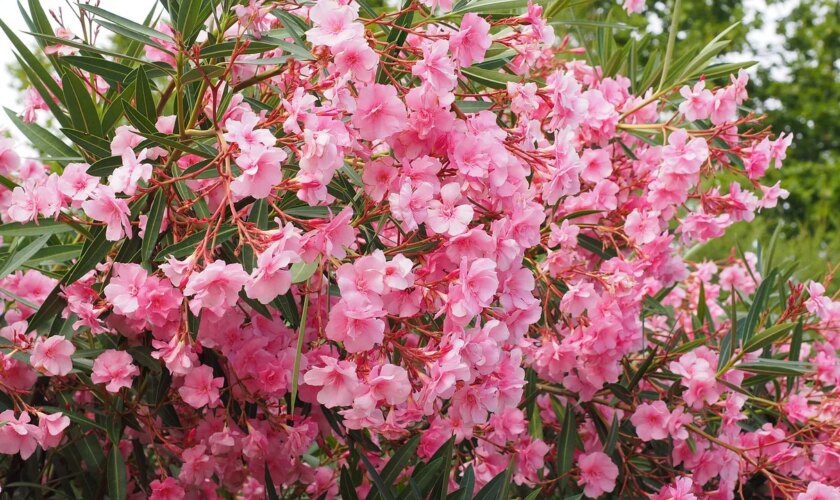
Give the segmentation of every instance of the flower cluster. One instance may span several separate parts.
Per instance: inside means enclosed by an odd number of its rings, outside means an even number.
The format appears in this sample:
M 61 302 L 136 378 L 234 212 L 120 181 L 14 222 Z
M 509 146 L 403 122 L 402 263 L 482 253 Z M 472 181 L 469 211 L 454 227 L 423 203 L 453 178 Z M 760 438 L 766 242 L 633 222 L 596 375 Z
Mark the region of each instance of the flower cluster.
M 49 134 L 79 159 L 22 160 L 7 141 L 0 143 L 0 230 L 19 235 L 8 245 L 11 263 L 37 257 L 27 271 L 9 269 L 0 282 L 6 302 L 0 356 L 0 452 L 49 461 L 84 485 L 97 470 L 117 471 L 110 494 L 159 498 L 295 496 L 349 496 L 400 486 L 449 492 L 510 483 L 524 492 L 643 495 L 659 498 L 734 497 L 739 490 L 819 499 L 838 495 L 840 306 L 815 282 L 806 288 L 752 253 L 724 262 L 689 263 L 680 256 L 684 246 L 708 240 L 786 197 L 786 190 L 759 183 L 768 167 L 780 167 L 791 137 L 773 137 L 752 114 L 738 113 L 747 96 L 744 70 L 717 83 L 701 69 L 670 80 L 665 66 L 659 90 L 574 57 L 569 38 L 558 39 L 541 5 L 529 2 L 515 15 L 484 12 L 480 1 L 458 7 L 444 0 L 409 2 L 399 12 L 376 14 L 362 1 L 320 0 L 311 5 L 251 0 L 228 12 L 174 12 L 154 29 L 125 21 L 118 32 L 134 34 L 146 57 L 93 58 L 91 43 L 61 28 L 45 49 L 65 73 L 27 93 L 21 127 Z M 43 109 L 55 113 L 76 151 L 34 122 Z M 82 4 L 80 15 L 110 26 L 122 18 Z M 106 458 L 77 453 L 79 442 L 109 453 Z M 55 458 L 45 452 L 63 443 L 68 452 Z M 625 1 L 627 11 L 641 10 L 642 2 Z M 94 117 L 73 102 L 90 103 Z

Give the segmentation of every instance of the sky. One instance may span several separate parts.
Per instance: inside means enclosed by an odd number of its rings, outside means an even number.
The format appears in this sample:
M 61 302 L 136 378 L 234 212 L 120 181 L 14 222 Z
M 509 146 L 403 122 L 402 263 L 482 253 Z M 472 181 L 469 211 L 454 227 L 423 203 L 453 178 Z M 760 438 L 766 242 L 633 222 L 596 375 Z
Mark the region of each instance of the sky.
M 783 39 L 775 29 L 776 21 L 786 15 L 799 0 L 789 0 L 768 5 L 766 0 L 745 0 L 746 14 L 748 21 L 752 16 L 763 15 L 765 20 L 763 27 L 750 33 L 747 38 L 756 52 L 752 54 L 733 54 L 728 60 L 749 59 L 758 60 L 760 65 L 771 68 L 774 78 L 781 79 L 785 77 L 783 59 L 779 48 Z M 6 69 L 15 59 L 11 43 L 0 32 L 0 93 L 2 106 L 19 111 L 23 108 L 20 97 L 14 89 L 14 84 L 11 80 L 12 76 Z M 141 23 L 157 0 L 97 0 L 100 7 Z M 25 34 L 27 27 L 21 13 L 11 0 L 1 0 L 4 6 L 12 7 L 2 14 L 2 19 L 26 43 L 33 47 L 34 41 L 31 36 Z M 39 0 L 46 11 L 60 12 L 67 27 L 72 31 L 79 33 L 79 24 L 72 14 L 73 10 L 68 4 L 75 4 L 75 0 Z M 0 111 L 0 130 L 9 130 L 13 137 L 23 142 L 21 136 L 4 112 Z M 103 29 L 101 33 L 107 36 L 107 31 Z M 23 146 L 24 156 L 27 149 Z

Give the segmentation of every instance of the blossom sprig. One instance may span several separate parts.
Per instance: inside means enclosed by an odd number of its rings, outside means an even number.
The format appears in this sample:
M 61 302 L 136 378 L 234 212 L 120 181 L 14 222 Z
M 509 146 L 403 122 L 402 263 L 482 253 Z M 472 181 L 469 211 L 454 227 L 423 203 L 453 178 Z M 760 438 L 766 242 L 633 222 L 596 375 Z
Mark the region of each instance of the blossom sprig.
M 32 83 L 17 124 L 44 154 L 43 160 L 21 160 L 10 141 L 0 142 L 0 230 L 8 256 L 0 270 L 5 301 L 0 360 L 0 452 L 42 464 L 34 484 L 67 481 L 67 489 L 94 497 L 102 473 L 110 497 L 348 497 L 361 494 L 503 491 L 513 494 L 684 498 L 765 494 L 809 498 L 836 493 L 839 304 L 817 284 L 799 285 L 766 254 L 695 264 L 683 258 L 687 246 L 712 239 L 787 196 L 783 188 L 760 184 L 768 167 L 780 167 L 792 138 L 762 128 L 760 117 L 739 110 L 746 102 L 746 73 L 736 65 L 717 75 L 711 48 L 682 66 L 658 66 L 659 87 L 646 75 L 627 77 L 583 59 L 573 37 L 556 37 L 553 6 L 413 1 L 394 11 L 374 10 L 365 2 L 321 0 L 311 4 L 253 0 L 168 10 L 153 28 L 83 3 L 79 20 L 117 33 L 138 44 L 130 55 L 100 48 L 98 28 L 74 35 L 32 1 L 33 32 L 50 56 L 47 68 L 21 43 L 15 44 Z M 47 110 L 72 147 L 37 120 Z

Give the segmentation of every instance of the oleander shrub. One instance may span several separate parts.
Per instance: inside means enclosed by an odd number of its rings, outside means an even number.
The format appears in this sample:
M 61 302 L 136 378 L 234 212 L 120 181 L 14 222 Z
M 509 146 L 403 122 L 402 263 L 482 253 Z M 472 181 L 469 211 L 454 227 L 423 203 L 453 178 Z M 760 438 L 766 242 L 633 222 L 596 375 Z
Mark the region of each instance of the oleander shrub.
M 9 497 L 140 498 L 403 498 L 758 497 L 837 498 L 840 478 L 840 404 L 837 397 L 840 305 L 817 283 L 792 280 L 793 267 L 774 258 L 775 247 L 694 264 L 682 258 L 689 246 L 721 236 L 727 227 L 775 205 L 786 190 L 760 182 L 768 168 L 779 168 L 791 137 L 773 135 L 756 116 L 739 108 L 746 98 L 746 64 L 718 62 L 728 31 L 701 47 L 683 47 L 672 29 L 655 47 L 648 35 L 615 42 L 620 23 L 579 18 L 587 2 L 500 0 L 408 0 L 395 10 L 358 0 L 279 1 L 165 0 L 146 20 L 122 18 L 93 3 L 76 6 L 84 31 L 76 34 L 32 0 L 23 8 L 36 49 L 1 22 L 30 84 L 21 104 L 6 112 L 42 157 L 27 160 L 9 139 L 0 148 L 3 319 L 0 363 L 0 481 Z M 112 51 L 107 31 L 123 41 Z M 623 7 L 633 13 L 642 3 L 628 0 Z

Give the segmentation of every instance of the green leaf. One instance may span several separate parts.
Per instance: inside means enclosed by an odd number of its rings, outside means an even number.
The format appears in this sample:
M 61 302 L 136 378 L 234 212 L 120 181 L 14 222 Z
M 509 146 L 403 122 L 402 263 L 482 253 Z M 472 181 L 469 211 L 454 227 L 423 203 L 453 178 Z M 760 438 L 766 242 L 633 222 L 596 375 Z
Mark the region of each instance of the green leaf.
M 281 49 L 295 59 L 303 61 L 315 60 L 315 56 L 306 48 L 295 43 L 291 43 L 276 37 L 272 37 L 270 32 L 268 36 L 264 36 L 258 40 L 262 43 L 270 44 Z
M 453 105 L 457 107 L 461 111 L 466 114 L 478 113 L 478 112 L 486 110 L 493 106 L 494 102 L 473 100 L 473 101 L 456 100 Z
M 293 370 L 292 386 L 290 392 L 290 414 L 294 413 L 295 404 L 297 395 L 300 367 L 300 362 L 302 355 L 302 351 L 306 325 L 307 319 L 310 295 L 307 292 L 304 297 L 298 335 L 294 365 Z
M 803 335 L 803 324 L 804 318 L 800 316 L 795 328 L 790 342 L 788 359 L 794 362 L 798 362 L 800 357 Z M 791 375 L 787 381 L 787 388 L 788 394 L 792 389 L 796 379 Z
M 778 375 L 800 375 L 811 372 L 814 368 L 812 364 L 804 362 L 761 358 L 757 361 L 737 364 L 733 368 L 757 374 Z
M 390 487 L 383 481 L 373 465 L 366 456 L 364 451 L 359 455 L 373 483 L 377 490 L 377 493 L 382 496 L 386 500 L 394 500 L 394 497 Z
M 445 500 L 450 477 L 452 460 L 454 448 L 455 438 L 453 435 L 448 441 L 441 446 L 433 456 L 432 459 L 438 458 L 442 459 L 441 466 L 441 470 L 432 483 L 432 488 L 430 498 L 437 498 L 441 500 Z
M 678 27 L 680 14 L 681 0 L 674 0 L 674 4 L 671 15 L 671 23 L 669 31 L 669 36 L 666 48 L 665 56 L 663 60 L 663 66 L 659 88 L 658 90 L 662 90 L 664 87 L 668 76 L 677 34 L 679 30 Z
M 96 158 L 105 158 L 111 156 L 110 143 L 106 140 L 86 132 L 62 127 L 61 132 L 77 145 Z
M 420 436 L 415 435 L 394 453 L 383 469 L 380 475 L 385 485 L 389 486 L 393 485 L 400 473 L 404 471 L 407 465 L 415 456 L 415 452 L 418 445 Z M 371 500 L 377 498 L 378 492 L 378 486 L 374 483 L 366 499 Z
M 535 500 L 540 497 L 539 496 L 542 491 L 542 488 L 538 487 L 530 493 L 523 499 L 526 500 Z
M 96 105 L 89 92 L 87 87 L 78 76 L 68 70 L 62 77 L 62 87 L 64 91 L 65 99 L 65 103 L 75 128 L 86 132 L 95 136 L 101 136 L 101 123 Z
M 496 89 L 505 89 L 508 82 L 517 83 L 521 81 L 521 77 L 493 70 L 489 70 L 474 66 L 462 69 L 462 73 L 472 81 L 476 82 L 479 86 L 485 86 Z
M 205 233 L 200 232 L 190 235 L 179 242 L 168 246 L 157 253 L 156 260 L 161 261 L 168 256 L 176 258 L 183 258 L 193 254 L 196 248 L 205 238 Z M 237 227 L 228 225 L 222 225 L 216 235 L 215 241 L 217 245 L 222 244 L 237 233 Z
M 786 336 L 787 332 L 792 329 L 795 325 L 794 323 L 782 323 L 770 327 L 757 334 L 751 338 L 744 344 L 744 352 L 752 352 L 761 349 Z
M 557 469 L 558 477 L 566 474 L 572 469 L 573 463 L 573 452 L 579 439 L 577 436 L 577 429 L 574 408 L 570 401 L 566 406 L 562 427 L 562 431 L 558 434 L 556 447 L 557 451 Z
M 79 155 L 75 151 L 46 129 L 35 123 L 25 123 L 12 111 L 7 108 L 4 108 L 8 117 L 31 143 L 39 150 L 50 156 L 61 157 L 74 157 Z
M 506 470 L 496 476 L 492 479 L 480 490 L 479 490 L 473 500 L 492 500 L 505 499 L 509 498 L 507 493 L 510 483 L 510 478 L 512 469 L 509 465 Z
M 475 477 L 472 464 L 470 464 L 464 472 L 459 483 L 459 488 L 455 493 L 454 500 L 471 500 L 473 496 L 475 481 Z
M 61 59 L 70 65 L 85 71 L 101 76 L 106 80 L 112 83 L 124 83 L 128 76 L 134 69 L 126 65 L 105 59 L 101 57 L 83 56 L 65 56 Z
M 358 500 L 358 498 L 352 478 L 346 466 L 342 466 L 340 471 L 339 490 L 340 498 L 343 500 Z
M 144 114 L 132 106 L 126 101 L 122 101 L 123 112 L 129 121 L 138 131 L 138 133 L 143 133 L 150 137 L 154 137 L 157 132 L 154 123 L 150 121 Z
M 304 282 L 309 279 L 314 273 L 318 266 L 319 262 L 317 259 L 311 263 L 301 262 L 297 262 L 291 266 L 292 280 L 292 284 Z
M 521 0 L 476 0 L 478 1 L 469 2 L 462 7 L 447 14 L 445 18 L 456 17 L 471 12 L 481 14 L 520 13 L 525 10 L 525 3 Z
M 43 247 L 51 236 L 50 234 L 44 234 L 28 244 L 28 245 L 10 255 L 0 266 L 0 279 L 4 278 L 19 268 L 24 263 L 28 261 L 39 250 Z
M 312 218 L 329 218 L 333 214 L 337 213 L 342 209 L 339 207 L 317 206 L 309 206 L 304 205 L 290 208 L 284 208 L 283 212 L 294 217 L 311 219 Z
M 157 116 L 154 99 L 151 90 L 151 86 L 144 68 L 140 67 L 136 68 L 135 87 L 135 107 L 151 124 L 155 123 Z M 156 128 L 149 131 L 156 132 Z
M 153 251 L 158 240 L 167 203 L 165 188 L 161 187 L 156 191 L 148 216 L 144 236 L 141 247 L 141 262 L 147 262 L 151 257 Z
M 114 129 L 118 121 L 122 118 L 124 105 L 130 102 L 134 94 L 135 83 L 133 82 L 126 86 L 124 90 L 111 101 L 106 107 L 102 117 L 103 134 L 110 135 Z
M 268 467 L 268 463 L 266 461 L 264 474 L 265 478 L 264 477 L 266 488 L 266 494 L 269 500 L 280 500 L 276 490 L 274 482 L 272 478 Z
M 202 81 L 206 78 L 211 79 L 221 77 L 225 72 L 225 68 L 220 66 L 210 65 L 204 65 L 197 68 L 193 68 L 183 75 L 181 82 L 185 85 L 198 81 Z
M 127 482 L 126 467 L 117 443 L 113 443 L 108 456 L 108 464 L 107 468 L 108 474 L 107 481 L 108 489 L 108 493 L 111 500 L 124 500 L 127 495 Z
M 590 236 L 581 233 L 578 237 L 578 244 L 583 248 L 591 252 L 601 258 L 601 259 L 608 260 L 615 256 L 615 251 L 611 248 L 607 248 L 605 249 L 600 241 Z
M 201 157 L 207 159 L 211 159 L 216 157 L 217 153 L 215 150 L 207 149 L 200 149 L 186 145 L 183 140 L 182 140 L 176 136 L 168 136 L 161 134 L 145 132 L 141 130 L 137 132 L 138 134 L 147 138 L 156 143 L 163 146 L 168 147 Z
M 442 475 L 447 475 L 449 470 L 444 470 L 443 465 L 444 461 L 443 457 L 432 458 L 427 464 L 421 464 L 416 467 L 409 481 L 408 487 L 403 488 L 397 500 L 402 500 L 411 497 L 415 499 L 423 499 L 429 497 L 429 493 L 433 486 Z
M 81 250 L 82 244 L 67 244 L 65 245 L 58 245 L 48 246 L 39 250 L 26 261 L 25 266 L 31 266 L 45 262 L 62 263 L 77 257 Z M 9 254 L 3 254 L 4 260 Z
M 201 28 L 212 10 L 212 3 L 208 0 L 189 0 L 191 1 L 181 3 L 176 20 L 176 28 L 182 35 L 187 45 L 191 44 L 195 36 L 199 33 Z
M 620 422 L 617 416 L 618 415 L 614 415 L 610 430 L 605 443 L 604 444 L 604 453 L 608 455 L 612 455 L 615 449 L 617 442 L 619 431 L 619 426 Z
M 95 6 L 86 4 L 80 4 L 81 8 L 92 13 L 101 18 L 106 19 L 126 30 L 131 31 L 137 34 L 141 34 L 148 38 L 154 37 L 155 38 L 172 42 L 174 40 L 168 35 L 144 25 L 123 17 L 117 15 Z M 159 44 L 152 42 L 158 46 Z
M 57 221 L 43 219 L 23 224 L 14 222 L 4 224 L 0 224 L 0 236 L 7 237 L 18 237 L 51 234 L 55 234 L 72 231 L 72 227 Z
M 776 274 L 776 270 L 772 270 L 761 283 L 755 293 L 754 297 L 744 324 L 743 329 L 739 329 L 738 335 L 741 341 L 742 345 L 747 343 L 752 336 L 758 324 L 759 318 L 763 311 L 772 289 Z
M 229 57 L 235 48 L 241 54 L 255 54 L 269 51 L 276 47 L 276 45 L 249 39 L 247 47 L 243 49 L 243 42 L 231 41 L 208 45 L 200 49 L 200 59 L 223 58 Z

